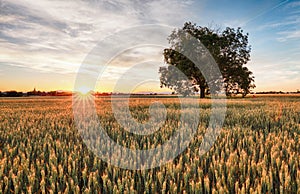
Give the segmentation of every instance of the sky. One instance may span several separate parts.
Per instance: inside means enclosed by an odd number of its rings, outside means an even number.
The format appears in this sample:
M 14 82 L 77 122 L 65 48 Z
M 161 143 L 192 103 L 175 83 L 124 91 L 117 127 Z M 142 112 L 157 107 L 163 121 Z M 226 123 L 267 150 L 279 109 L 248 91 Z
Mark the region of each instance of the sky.
M 181 28 L 187 20 L 202 26 L 209 26 L 221 28 L 230 27 L 236 28 L 241 27 L 244 31 L 249 33 L 249 42 L 251 46 L 251 61 L 246 65 L 254 74 L 256 87 L 254 91 L 297 91 L 300 87 L 300 25 L 300 1 L 254 0 L 250 1 L 214 0 L 197 1 L 189 0 L 71 0 L 0 0 L 0 91 L 12 90 L 29 91 L 35 88 L 42 91 L 57 90 L 73 90 L 78 75 L 82 66 L 93 57 L 90 53 L 102 43 L 102 48 L 118 47 L 129 42 L 126 38 L 115 44 L 106 40 L 118 40 L 117 34 L 125 30 L 131 29 L 133 34 L 139 32 L 133 31 L 134 27 L 149 24 L 156 24 L 168 26 L 172 29 Z M 94 61 L 94 65 L 106 66 L 105 70 L 98 77 L 94 90 L 105 92 L 114 91 L 125 92 L 126 90 L 142 92 L 154 92 L 167 91 L 159 88 L 159 81 L 158 68 L 164 64 L 162 54 L 164 44 L 159 45 L 144 45 L 140 47 L 129 47 L 101 64 Z M 144 37 L 150 39 L 155 38 L 155 34 L 147 33 Z

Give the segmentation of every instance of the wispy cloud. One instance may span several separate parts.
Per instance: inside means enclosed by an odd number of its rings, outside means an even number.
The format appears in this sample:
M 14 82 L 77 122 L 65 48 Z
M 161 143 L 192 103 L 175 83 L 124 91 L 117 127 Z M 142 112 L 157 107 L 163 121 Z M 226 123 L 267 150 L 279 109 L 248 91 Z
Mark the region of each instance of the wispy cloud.
M 31 0 L 17 0 L 13 1 L 1 1 L 0 24 L 1 31 L 0 32 L 1 52 L 0 61 L 3 64 L 19 65 L 39 71 L 51 71 L 55 73 L 65 73 L 76 72 L 85 55 L 95 46 L 98 41 L 111 34 L 121 29 L 127 28 L 131 26 L 152 23 L 160 23 L 172 25 L 182 25 L 185 19 L 180 14 L 187 16 L 191 14 L 185 9 L 189 5 L 190 1 L 161 0 L 153 1 L 108 0 L 102 1 L 95 0 L 83 1 L 78 0 L 70 1 L 60 1 L 56 0 L 52 1 L 44 0 L 35 1 Z
M 277 82 L 288 83 L 289 79 L 293 81 L 289 86 L 299 81 L 299 72 L 300 32 L 299 1 L 271 1 L 256 2 L 238 1 L 231 3 L 224 1 L 209 1 L 169 0 L 38 0 L 0 0 L 0 66 L 5 70 L 0 72 L 7 75 L 7 83 L 17 70 L 19 74 L 26 73 L 25 79 L 33 74 L 44 73 L 48 75 L 54 74 L 67 80 L 73 80 L 81 64 L 89 52 L 96 46 L 98 42 L 120 30 L 143 24 L 165 24 L 177 27 L 182 27 L 183 23 L 191 20 L 200 25 L 208 25 L 213 22 L 222 27 L 229 26 L 233 27 L 242 26 L 245 31 L 250 32 L 249 39 L 253 47 L 252 58 L 252 63 L 249 67 L 255 74 L 258 85 L 264 85 L 267 81 L 270 86 Z M 111 80 L 111 83 L 120 77 L 133 62 L 138 62 L 142 63 L 149 60 L 162 61 L 160 48 L 145 48 L 139 49 L 133 49 L 118 56 L 111 62 L 103 75 L 104 80 Z M 130 75 L 138 78 L 145 75 L 158 76 L 156 72 L 150 73 L 147 65 L 141 65 L 136 71 L 132 71 Z M 59 80 L 52 80 L 52 82 L 59 82 Z
M 269 8 L 260 12 L 254 16 L 246 20 L 242 23 L 241 22 L 240 26 L 244 26 L 256 19 L 266 14 L 267 13 L 272 11 L 287 3 L 290 0 L 284 0 Z
M 281 7 L 277 9 L 279 10 L 275 13 L 279 15 L 278 16 L 273 18 L 269 18 L 269 21 L 260 25 L 255 28 L 255 31 L 262 32 L 270 32 L 269 34 L 273 37 L 275 37 L 275 41 L 276 40 L 280 42 L 285 42 L 289 40 L 298 40 L 300 36 L 300 24 L 299 9 L 300 3 L 299 1 L 295 2 L 293 2 L 283 1 L 283 2 L 278 5 L 284 5 Z
M 282 31 L 277 34 L 281 35 L 281 37 L 277 38 L 278 41 L 283 42 L 287 41 L 289 39 L 299 39 L 300 37 L 300 30 L 289 30 L 285 31 Z
M 299 7 L 300 5 L 300 1 L 295 1 L 293 2 L 289 2 L 286 7 L 290 8 L 293 7 L 291 8 Z

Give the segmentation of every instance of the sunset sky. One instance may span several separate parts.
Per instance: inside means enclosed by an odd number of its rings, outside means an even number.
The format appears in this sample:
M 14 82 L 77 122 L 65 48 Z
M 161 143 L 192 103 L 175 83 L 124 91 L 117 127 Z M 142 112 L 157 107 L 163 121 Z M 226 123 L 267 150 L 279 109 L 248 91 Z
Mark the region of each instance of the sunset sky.
M 240 26 L 244 31 L 249 33 L 250 45 L 252 46 L 251 59 L 247 66 L 254 74 L 256 87 L 255 91 L 268 91 L 272 90 L 295 91 L 300 88 L 300 1 L 280 1 L 274 0 L 256 1 L 208 0 L 204 1 L 180 0 L 88 0 L 84 1 L 74 0 L 0 0 L 0 91 L 10 90 L 27 91 L 31 90 L 35 87 L 39 90 L 73 90 L 75 78 L 79 68 L 90 51 L 102 40 L 109 36 L 113 36 L 115 32 L 135 26 L 147 24 L 161 24 L 178 28 L 183 26 L 184 22 L 190 21 L 198 25 L 223 28 L 228 26 L 236 28 Z M 146 47 L 142 48 L 134 48 L 118 55 L 110 61 L 109 66 L 97 83 L 96 91 L 112 91 L 116 82 L 126 83 L 135 78 L 144 78 L 145 82 L 136 87 L 134 91 L 160 91 L 158 80 L 158 69 L 163 63 L 161 52 L 163 48 L 153 47 Z M 128 63 L 136 62 L 146 61 L 137 68 L 132 70 L 127 79 L 124 75 Z M 150 62 L 152 58 L 155 62 Z

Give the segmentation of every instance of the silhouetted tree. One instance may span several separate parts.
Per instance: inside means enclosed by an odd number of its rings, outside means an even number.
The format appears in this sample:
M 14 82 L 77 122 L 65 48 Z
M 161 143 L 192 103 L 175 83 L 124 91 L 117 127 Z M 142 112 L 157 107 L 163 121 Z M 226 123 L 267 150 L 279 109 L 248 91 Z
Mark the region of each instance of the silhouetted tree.
M 183 43 L 192 39 L 191 36 L 186 36 L 187 33 L 201 42 L 207 49 L 215 60 L 219 67 L 223 77 L 224 87 L 227 95 L 242 93 L 243 97 L 250 93 L 250 89 L 255 87 L 254 83 L 254 76 L 252 76 L 252 72 L 248 70 L 248 68 L 243 66 L 250 60 L 250 54 L 251 48 L 248 44 L 248 34 L 243 34 L 243 30 L 240 28 L 234 29 L 228 27 L 222 32 L 205 27 L 198 26 L 187 21 L 182 29 L 174 30 L 168 40 L 172 47 L 164 49 L 164 56 L 165 62 L 169 65 L 166 67 L 161 67 L 159 71 L 160 75 L 161 87 L 167 87 L 183 95 L 188 95 L 196 91 L 197 93 L 200 89 L 200 98 L 204 98 L 209 89 L 207 82 L 201 72 L 192 61 L 182 54 L 187 48 L 185 48 Z M 192 48 L 193 52 L 199 55 L 203 54 L 203 48 Z M 179 73 L 182 72 L 185 76 Z
M 5 96 L 8 97 L 19 97 L 23 96 L 23 93 L 22 92 L 12 91 L 7 91 Z

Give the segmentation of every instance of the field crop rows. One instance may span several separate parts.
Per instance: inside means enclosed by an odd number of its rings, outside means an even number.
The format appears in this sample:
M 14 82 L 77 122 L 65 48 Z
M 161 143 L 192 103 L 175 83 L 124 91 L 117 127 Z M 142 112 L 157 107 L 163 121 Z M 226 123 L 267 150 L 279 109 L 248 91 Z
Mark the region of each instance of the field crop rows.
M 198 149 L 210 117 L 210 103 L 208 99 L 200 100 L 200 123 L 198 131 L 186 150 L 172 161 L 163 166 L 148 170 L 125 170 L 107 164 L 93 154 L 85 145 L 75 126 L 72 111 L 72 99 L 62 97 L 58 98 L 0 98 L 0 193 L 167 193 L 300 193 L 300 97 L 294 96 L 278 97 L 274 96 L 239 99 L 229 99 L 227 105 L 227 113 L 222 131 L 216 142 L 210 151 L 199 157 Z M 152 135 L 146 136 L 137 136 L 123 130 L 116 121 L 110 107 L 110 98 L 98 98 L 96 102 L 98 115 L 102 124 L 110 137 L 120 144 L 132 149 L 149 149 L 163 143 L 172 136 L 178 125 L 180 114 L 180 104 L 176 98 L 164 98 L 158 99 L 167 106 L 168 115 L 163 127 Z M 131 115 L 137 120 L 143 122 L 149 118 L 148 110 L 149 104 L 156 98 L 133 98 L 130 102 Z

